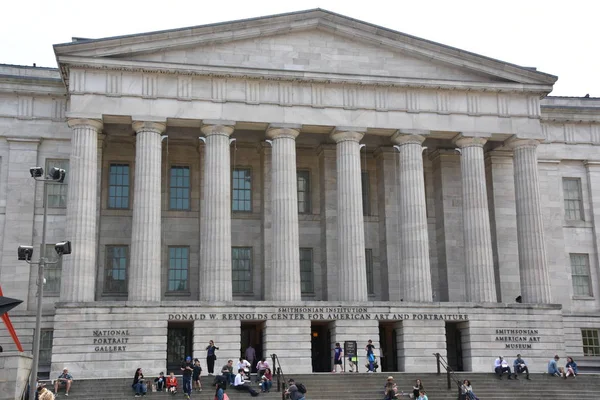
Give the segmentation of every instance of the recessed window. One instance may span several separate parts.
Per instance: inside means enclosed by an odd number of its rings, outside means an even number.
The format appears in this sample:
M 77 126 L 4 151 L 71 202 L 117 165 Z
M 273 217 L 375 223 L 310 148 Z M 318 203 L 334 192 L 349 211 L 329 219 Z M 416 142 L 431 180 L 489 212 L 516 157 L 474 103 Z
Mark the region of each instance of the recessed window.
M 168 282 L 168 291 L 173 292 L 188 292 L 189 251 L 189 247 L 169 246 L 169 259 Z
M 374 294 L 374 282 L 373 259 L 373 253 L 372 249 L 365 249 L 366 273 L 368 294 L 370 295 Z
M 252 247 L 232 247 L 232 292 L 235 294 L 248 294 L 252 293 Z
M 583 208 L 582 201 L 581 180 L 578 178 L 563 178 L 563 190 L 565 214 L 565 220 L 583 220 Z
M 600 352 L 599 331 L 598 329 L 581 329 L 582 336 L 583 348 L 583 356 L 600 356 Z
M 314 293 L 313 278 L 313 248 L 300 248 L 300 262 L 301 284 L 301 293 Z
M 39 362 L 39 366 L 51 366 L 51 360 L 53 340 L 53 329 L 42 329 L 40 332 Z
M 590 276 L 589 259 L 589 254 L 570 254 L 572 281 L 573 290 L 575 296 L 592 296 Z
M 44 270 L 44 275 L 46 282 L 44 286 L 44 294 L 50 296 L 56 296 L 60 294 L 61 281 L 62 267 L 62 257 L 58 257 L 58 255 L 55 250 L 55 244 L 46 245 L 45 250 L 45 257 L 53 264 L 47 264 Z
M 363 209 L 363 215 L 368 217 L 371 213 L 370 206 L 370 186 L 369 171 L 362 171 L 361 178 L 362 197 Z
M 128 246 L 114 246 L 106 246 L 106 261 L 105 266 L 104 293 L 121 294 L 127 294 L 127 286 L 128 251 Z
M 190 210 L 190 169 L 186 166 L 171 166 L 170 183 L 170 195 L 169 208 L 172 210 Z
M 113 209 L 129 209 L 130 187 L 130 166 L 127 164 L 110 164 L 109 173 L 109 177 L 108 208 Z
M 311 196 L 310 175 L 310 171 L 304 170 L 298 170 L 297 173 L 297 186 L 298 208 L 298 212 L 302 214 L 311 212 Z
M 251 170 L 249 169 L 236 168 L 233 172 L 232 202 L 232 211 L 244 212 L 248 212 L 252 211 L 251 200 L 252 185 Z
M 60 168 L 66 170 L 66 175 L 63 183 L 58 183 L 52 182 L 46 183 L 47 187 L 47 195 L 46 199 L 48 208 L 66 208 L 67 204 L 69 169 L 69 160 L 63 159 L 47 159 L 45 173 L 48 174 L 52 167 Z

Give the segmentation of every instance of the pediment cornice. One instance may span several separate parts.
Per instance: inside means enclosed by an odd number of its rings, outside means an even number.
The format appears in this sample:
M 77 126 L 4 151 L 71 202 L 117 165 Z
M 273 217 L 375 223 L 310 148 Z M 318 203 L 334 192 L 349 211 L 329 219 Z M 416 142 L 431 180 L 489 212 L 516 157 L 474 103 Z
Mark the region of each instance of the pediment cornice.
M 108 68 L 116 67 L 116 64 L 110 64 L 108 60 L 125 59 L 129 56 L 155 52 L 165 49 L 173 50 L 195 46 L 210 45 L 290 33 L 315 29 L 327 31 L 353 40 L 416 57 L 495 77 L 518 84 L 544 87 L 543 91 L 548 93 L 557 78 L 551 75 L 479 55 L 384 28 L 327 11 L 318 9 L 287 14 L 165 31 L 93 40 L 87 40 L 71 43 L 54 45 L 55 52 L 65 80 L 63 65 L 73 62 L 72 57 L 105 60 Z M 286 75 L 288 71 L 268 71 L 270 75 Z M 379 80 L 383 78 L 370 76 L 361 76 L 362 80 Z M 186 65 L 184 69 L 202 69 L 207 67 Z M 248 78 L 256 72 L 247 72 Z M 262 78 L 270 79 L 269 75 Z

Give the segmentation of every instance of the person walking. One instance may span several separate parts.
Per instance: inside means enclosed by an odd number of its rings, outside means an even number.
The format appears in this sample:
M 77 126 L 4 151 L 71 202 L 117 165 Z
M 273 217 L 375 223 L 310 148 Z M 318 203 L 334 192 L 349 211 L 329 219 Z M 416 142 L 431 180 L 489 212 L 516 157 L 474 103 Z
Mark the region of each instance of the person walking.
M 181 366 L 183 387 L 183 391 L 187 399 L 189 399 L 191 395 L 192 389 L 192 377 L 194 369 L 194 365 L 192 363 L 192 358 L 189 356 L 187 356 Z
M 206 348 L 207 354 L 207 365 L 208 375 L 213 375 L 214 373 L 214 365 L 217 358 L 216 355 L 216 350 L 219 350 L 219 348 L 215 346 L 214 341 L 210 339 L 209 344 Z
M 333 373 L 337 373 L 337 368 L 339 364 L 342 373 L 344 372 L 343 361 L 343 350 L 341 347 L 340 343 L 336 343 L 335 345 L 334 352 L 334 362 Z
M 368 344 L 365 348 L 367 355 L 368 362 L 369 368 L 368 373 L 373 373 L 374 371 L 375 360 L 374 351 L 375 347 L 372 343 L 372 340 L 368 340 Z

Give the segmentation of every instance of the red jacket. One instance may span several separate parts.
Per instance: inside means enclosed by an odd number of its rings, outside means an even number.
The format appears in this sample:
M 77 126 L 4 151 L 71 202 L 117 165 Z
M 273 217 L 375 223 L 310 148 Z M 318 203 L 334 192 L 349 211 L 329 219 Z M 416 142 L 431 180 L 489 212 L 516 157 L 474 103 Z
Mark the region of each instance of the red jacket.
M 166 384 L 167 388 L 168 388 L 175 386 L 176 388 L 177 384 L 177 379 L 176 377 L 172 377 L 172 379 L 169 375 L 166 380 Z

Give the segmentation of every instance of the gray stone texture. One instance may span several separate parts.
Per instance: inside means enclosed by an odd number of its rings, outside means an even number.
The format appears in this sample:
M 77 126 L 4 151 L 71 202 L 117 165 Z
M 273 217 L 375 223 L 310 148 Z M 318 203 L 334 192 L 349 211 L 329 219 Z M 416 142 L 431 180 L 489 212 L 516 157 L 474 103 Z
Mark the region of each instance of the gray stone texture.
M 338 252 L 338 236 L 337 225 L 338 217 L 337 172 L 336 151 L 334 145 L 321 145 L 318 150 L 319 158 L 320 185 L 321 233 L 321 242 L 322 252 L 321 263 L 324 267 L 323 280 L 324 280 L 323 287 L 327 295 L 326 300 L 331 301 L 339 300 L 339 288 L 336 283 L 338 279 L 338 267 L 339 263 Z
M 367 301 L 364 224 L 361 185 L 360 140 L 364 133 L 353 131 L 336 131 L 331 138 L 336 141 L 337 177 L 337 201 L 338 209 L 337 222 L 338 244 L 338 285 L 339 301 Z
M 402 296 L 406 301 L 425 302 L 432 302 L 431 274 L 430 269 L 428 228 L 426 210 L 424 175 L 422 151 L 422 142 L 426 139 L 419 135 L 407 135 L 399 134 L 391 138 L 397 145 L 399 153 L 398 183 L 401 189 L 398 200 L 399 208 L 400 265 L 402 292 Z
M 0 400 L 20 400 L 27 386 L 29 377 L 31 373 L 32 360 L 32 356 L 19 352 L 12 352 L 10 353 L 4 352 L 0 354 L 0 368 L 3 374 L 0 374 Z
M 467 301 L 474 302 L 496 302 L 496 290 L 493 258 L 485 175 L 483 146 L 487 140 L 483 138 L 462 136 L 454 140 L 461 151 L 462 196 L 463 214 L 463 227 L 466 281 L 466 293 Z
M 271 287 L 266 296 L 267 300 L 280 301 L 299 301 L 301 297 L 300 264 L 298 222 L 298 206 L 295 138 L 299 133 L 298 129 L 282 127 L 272 127 L 267 131 L 267 135 L 272 141 L 272 187 L 271 202 L 272 224 L 272 252 L 271 273 L 269 277 Z
M 230 136 L 233 132 L 233 126 L 219 123 L 212 125 L 205 125 L 202 130 L 206 138 L 204 165 L 203 195 L 201 215 L 200 278 L 200 299 L 206 301 L 228 301 L 232 300 L 231 247 L 231 211 Z
M 528 303 L 548 303 L 552 301 L 550 290 L 543 225 L 536 151 L 538 145 L 537 141 L 518 139 L 509 143 L 514 151 L 514 171 L 518 237 L 521 286 L 523 302 Z
M 166 125 L 162 123 L 137 121 L 132 124 L 136 134 L 136 153 L 135 176 L 132 228 L 131 251 L 129 262 L 130 267 L 128 277 L 128 299 L 134 301 L 161 301 L 161 295 L 161 208 L 161 157 L 162 153 L 161 134 L 166 130 Z

